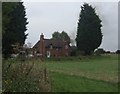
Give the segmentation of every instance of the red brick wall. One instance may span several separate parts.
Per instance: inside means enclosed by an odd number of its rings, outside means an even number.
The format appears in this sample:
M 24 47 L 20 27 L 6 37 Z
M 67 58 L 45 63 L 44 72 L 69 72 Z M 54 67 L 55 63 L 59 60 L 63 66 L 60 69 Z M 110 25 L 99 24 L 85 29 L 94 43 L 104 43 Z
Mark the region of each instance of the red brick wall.
M 44 56 L 47 56 L 47 50 L 48 52 L 49 50 L 52 57 L 56 56 L 54 57 L 65 56 L 69 56 L 70 54 L 70 48 L 66 49 L 65 48 L 61 48 L 57 49 L 58 48 L 51 48 L 53 49 L 46 48 L 45 51 Z
M 47 56 L 47 51 L 50 51 L 51 56 L 54 56 L 52 57 L 57 56 L 66 56 L 70 55 L 70 49 L 69 45 L 67 50 L 65 47 L 65 45 L 63 48 L 59 48 L 57 51 L 57 48 L 51 48 L 53 49 L 47 48 L 45 48 L 44 37 L 45 36 L 41 37 L 40 36 L 40 40 L 38 48 L 40 54 L 43 54 L 43 56 Z
M 40 40 L 39 46 L 38 50 L 39 48 L 39 53 L 43 55 L 44 57 L 45 55 L 45 49 L 44 40 Z

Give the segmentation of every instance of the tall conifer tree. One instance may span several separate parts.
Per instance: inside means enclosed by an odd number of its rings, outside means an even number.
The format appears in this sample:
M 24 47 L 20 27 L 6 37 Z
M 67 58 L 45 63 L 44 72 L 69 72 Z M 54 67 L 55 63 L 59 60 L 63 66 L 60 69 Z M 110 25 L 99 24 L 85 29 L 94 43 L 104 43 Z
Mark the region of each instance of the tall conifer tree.
M 27 36 L 27 34 L 25 34 L 25 32 L 27 29 L 26 30 L 26 25 L 28 24 L 26 16 L 25 8 L 23 4 L 23 2 L 3 2 L 2 6 L 2 10 L 3 14 L 2 13 L 3 21 L 2 19 L 3 27 L 2 34 L 3 32 L 2 41 L 2 47 L 3 55 L 6 57 L 11 56 L 9 55 L 13 53 L 13 49 L 12 45 L 18 43 L 22 46 L 24 43 Z
M 100 18 L 99 17 L 95 12 L 95 8 L 94 8 L 90 5 L 86 3 L 84 3 L 82 7 L 81 5 L 81 13 L 80 13 L 78 25 L 77 32 L 76 40 L 77 46 L 80 51 L 85 51 L 83 52 L 87 55 L 90 55 L 91 53 L 92 52 L 97 48 L 99 47 L 102 41 L 102 36 L 101 27 L 102 27 Z

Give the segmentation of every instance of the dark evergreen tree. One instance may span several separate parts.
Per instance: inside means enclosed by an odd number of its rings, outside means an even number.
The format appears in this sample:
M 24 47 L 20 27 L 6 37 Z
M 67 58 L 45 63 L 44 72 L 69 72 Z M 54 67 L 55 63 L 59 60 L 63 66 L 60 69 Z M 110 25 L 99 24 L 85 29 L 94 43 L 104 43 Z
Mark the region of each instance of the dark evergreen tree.
M 26 16 L 25 8 L 23 4 L 23 2 L 3 2 L 2 6 L 2 10 L 3 14 L 2 13 L 3 21 L 2 19 L 3 25 L 3 29 L 2 34 L 3 32 L 2 36 L 3 34 L 2 39 L 2 48 L 3 54 L 6 58 L 7 57 L 11 54 L 13 53 L 13 49 L 12 45 L 18 43 L 22 46 L 24 43 L 27 36 L 27 34 L 25 34 L 25 32 L 27 29 L 26 30 L 26 25 L 28 24 Z
M 101 28 L 102 27 L 100 18 L 99 17 L 95 12 L 95 8 L 94 8 L 90 5 L 86 3 L 84 3 L 82 7 L 81 5 L 81 12 L 79 18 L 78 26 L 77 30 L 77 34 L 76 39 L 77 47 L 80 51 L 84 51 L 85 55 L 90 55 L 91 53 L 92 52 L 97 48 L 99 47 L 102 41 L 102 37 Z

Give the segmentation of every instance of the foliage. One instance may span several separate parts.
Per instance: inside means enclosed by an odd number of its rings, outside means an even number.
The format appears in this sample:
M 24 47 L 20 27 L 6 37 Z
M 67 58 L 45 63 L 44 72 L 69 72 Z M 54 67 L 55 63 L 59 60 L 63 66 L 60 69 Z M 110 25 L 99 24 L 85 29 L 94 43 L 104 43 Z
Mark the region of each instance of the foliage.
M 26 30 L 26 25 L 28 24 L 26 16 L 25 8 L 22 2 L 3 2 L 2 5 L 3 8 L 2 9 L 3 12 L 2 17 L 3 17 L 2 21 L 3 25 L 2 38 L 2 44 L 3 48 L 2 46 L 3 55 L 6 57 L 7 57 L 11 54 L 13 53 L 13 49 L 11 45 L 16 43 L 20 43 L 18 44 L 23 45 L 27 36 L 27 34 L 25 34 L 25 32 L 27 29 Z
M 111 55 L 103 55 L 99 56 L 95 55 L 91 56 L 66 57 L 62 57 L 57 60 L 54 58 L 44 59 L 43 63 L 42 61 L 38 58 L 27 60 L 24 62 L 18 61 L 18 60 L 11 59 L 4 61 L 3 59 L 3 84 L 3 88 L 5 91 L 9 91 L 8 90 L 12 92 L 13 90 L 17 92 L 21 91 L 28 92 L 39 92 L 44 91 L 67 92 L 117 92 L 118 78 L 118 55 L 113 54 Z M 45 83 L 44 77 L 45 79 L 44 72 L 44 67 L 46 67 L 47 71 L 47 75 L 46 79 L 47 84 L 43 84 Z M 30 68 L 31 66 L 32 68 L 29 73 L 28 72 Z M 24 74 L 28 73 L 28 75 L 27 76 Z M 33 68 L 32 66 L 33 62 L 34 62 Z M 8 68 L 8 70 L 6 73 L 6 69 Z M 9 66 L 10 64 L 10 68 Z M 12 79 L 12 83 L 11 81 Z
M 104 52 L 106 51 L 102 48 L 100 48 L 96 50 L 95 53 L 96 54 L 98 55 L 106 53 Z
M 111 53 L 111 51 L 107 51 L 104 53 L 109 54 Z
M 120 50 L 118 50 L 117 49 L 116 54 L 120 54 Z
M 7 60 L 4 60 L 2 72 L 3 72 L 2 81 L 2 86 L 3 92 L 46 92 L 51 91 L 50 77 L 48 76 L 48 72 L 46 72 L 46 79 L 44 76 L 44 69 L 43 65 L 42 68 L 35 68 L 36 64 L 35 65 L 34 60 L 26 60 L 25 62 L 21 61 L 17 60 L 19 59 L 14 60 L 16 59 L 10 60 L 11 59 Z M 46 80 L 46 81 L 44 80 L 45 78 Z M 39 62 L 40 64 L 40 61 Z
M 9 16 L 12 10 L 13 10 L 13 6 L 16 7 L 16 3 L 10 2 L 12 3 L 8 3 L 4 2 L 3 4 L 2 2 L 2 16 L 3 14 L 2 23 L 3 23 L 2 30 L 3 36 L 5 34 L 5 30 L 8 28 L 6 26 L 9 24 L 11 17 Z
M 76 56 L 77 54 L 77 47 L 75 46 L 71 46 L 71 56 Z
M 92 8 L 92 6 L 86 3 L 85 2 L 83 6 L 81 6 L 81 12 L 79 18 L 78 26 L 77 31 L 76 41 L 78 49 L 85 52 L 85 55 L 90 55 L 91 53 L 92 52 L 97 48 L 99 47 L 102 41 L 102 37 L 101 28 L 102 27 L 100 18 L 99 17 L 95 12 L 95 8 Z
M 70 38 L 66 32 L 64 31 L 60 32 L 62 33 L 56 32 L 55 31 L 52 35 L 52 39 L 57 40 L 62 40 L 67 42 L 70 43 Z

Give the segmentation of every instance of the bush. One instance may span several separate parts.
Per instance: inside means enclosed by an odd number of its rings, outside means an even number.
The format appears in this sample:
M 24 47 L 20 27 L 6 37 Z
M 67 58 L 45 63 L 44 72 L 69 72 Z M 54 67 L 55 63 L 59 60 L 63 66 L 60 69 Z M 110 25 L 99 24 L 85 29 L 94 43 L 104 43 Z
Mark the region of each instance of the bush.
M 112 53 L 109 51 L 104 52 L 107 54 L 108 54 Z
M 14 61 L 14 62 L 13 64 L 13 60 L 4 60 L 3 62 L 2 73 L 3 71 L 2 80 L 2 86 L 3 92 L 42 92 L 51 91 L 50 76 L 49 78 L 48 73 L 46 70 L 46 74 L 44 74 L 44 68 L 43 68 L 36 70 L 35 65 L 35 63 L 31 61 L 27 61 L 23 62 L 19 61 Z M 44 75 L 46 75 L 46 77 L 42 76 Z M 46 83 L 45 81 L 44 79 L 46 79 Z
M 118 50 L 117 49 L 116 54 L 120 54 L 120 50 Z
M 100 49 L 97 49 L 94 53 L 98 55 L 104 54 L 105 52 L 106 51 L 102 48 L 98 48 Z
M 70 55 L 72 56 L 76 56 L 77 54 L 77 47 L 76 46 L 72 46 L 71 48 L 71 52 Z

